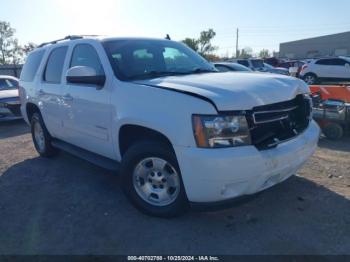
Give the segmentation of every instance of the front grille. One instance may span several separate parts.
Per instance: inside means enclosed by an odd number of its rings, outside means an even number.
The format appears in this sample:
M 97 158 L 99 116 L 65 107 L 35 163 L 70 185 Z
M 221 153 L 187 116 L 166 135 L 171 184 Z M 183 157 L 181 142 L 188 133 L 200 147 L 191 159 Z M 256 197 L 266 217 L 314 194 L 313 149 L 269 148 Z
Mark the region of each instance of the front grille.
M 311 103 L 310 99 L 305 97 L 302 95 L 297 95 L 293 100 L 273 104 L 255 107 L 252 111 L 247 112 L 247 118 L 251 133 L 252 143 L 260 150 L 264 150 L 275 147 L 282 142 L 297 136 L 307 128 L 311 118 Z

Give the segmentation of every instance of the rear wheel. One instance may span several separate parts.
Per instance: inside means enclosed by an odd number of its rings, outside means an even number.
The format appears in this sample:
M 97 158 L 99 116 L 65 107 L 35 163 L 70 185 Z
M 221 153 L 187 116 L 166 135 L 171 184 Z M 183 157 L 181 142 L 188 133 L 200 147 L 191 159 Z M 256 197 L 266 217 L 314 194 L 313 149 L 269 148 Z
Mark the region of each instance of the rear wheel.
M 32 115 L 31 122 L 31 130 L 33 142 L 36 149 L 39 154 L 44 157 L 50 157 L 54 155 L 57 151 L 56 149 L 52 147 L 51 142 L 51 137 L 46 128 L 41 115 L 40 113 L 35 113 Z
M 318 80 L 318 78 L 315 74 L 311 73 L 309 73 L 305 75 L 303 79 L 304 79 L 305 82 L 309 85 L 317 84 Z
M 325 126 L 322 131 L 323 131 L 324 135 L 329 139 L 333 140 L 337 140 L 343 137 L 344 131 L 341 125 L 340 125 L 336 123 L 330 123 Z
M 172 217 L 180 215 L 187 209 L 188 203 L 177 162 L 175 155 L 172 149 L 165 145 L 155 142 L 138 142 L 127 150 L 123 158 L 121 170 L 123 190 L 133 205 L 146 214 L 161 217 Z

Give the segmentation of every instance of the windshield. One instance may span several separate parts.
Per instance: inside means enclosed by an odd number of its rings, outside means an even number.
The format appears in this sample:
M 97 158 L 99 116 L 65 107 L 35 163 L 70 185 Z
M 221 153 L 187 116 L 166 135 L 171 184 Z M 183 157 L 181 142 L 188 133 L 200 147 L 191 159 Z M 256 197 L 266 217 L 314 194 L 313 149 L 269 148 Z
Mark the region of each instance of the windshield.
M 245 66 L 235 63 L 231 65 L 233 66 L 232 67 L 236 69 L 238 71 L 252 71 L 251 69 Z
M 8 90 L 17 89 L 18 85 L 17 81 L 11 79 L 1 78 L 0 79 L 0 91 L 3 90 Z
M 121 40 L 107 41 L 103 43 L 105 49 L 110 61 L 116 76 L 121 80 L 131 80 L 152 78 L 164 76 L 190 74 L 196 74 L 208 72 L 217 72 L 214 66 L 208 62 L 194 51 L 183 44 L 177 42 L 166 40 Z
M 251 62 L 254 68 L 263 68 L 264 66 L 263 60 L 258 60 L 259 59 L 255 60 L 251 60 Z
M 266 63 L 264 63 L 264 67 L 269 68 L 267 69 L 272 69 L 274 68 L 270 65 Z

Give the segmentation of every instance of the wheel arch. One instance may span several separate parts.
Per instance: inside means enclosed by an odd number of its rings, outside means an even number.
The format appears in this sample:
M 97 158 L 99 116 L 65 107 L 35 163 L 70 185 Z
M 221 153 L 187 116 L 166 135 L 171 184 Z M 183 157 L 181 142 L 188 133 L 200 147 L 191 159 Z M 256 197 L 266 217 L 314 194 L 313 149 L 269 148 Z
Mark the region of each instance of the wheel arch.
M 35 112 L 39 112 L 37 113 L 41 114 L 39 107 L 35 104 L 30 102 L 26 104 L 26 115 L 28 119 L 29 123 L 30 122 L 32 117 Z
M 148 127 L 137 124 L 125 124 L 120 127 L 118 135 L 118 142 L 119 147 L 118 148 L 121 159 L 123 157 L 128 148 L 137 142 L 142 141 L 157 141 L 164 144 L 170 148 L 174 151 L 173 145 L 170 140 L 166 135 L 159 131 Z

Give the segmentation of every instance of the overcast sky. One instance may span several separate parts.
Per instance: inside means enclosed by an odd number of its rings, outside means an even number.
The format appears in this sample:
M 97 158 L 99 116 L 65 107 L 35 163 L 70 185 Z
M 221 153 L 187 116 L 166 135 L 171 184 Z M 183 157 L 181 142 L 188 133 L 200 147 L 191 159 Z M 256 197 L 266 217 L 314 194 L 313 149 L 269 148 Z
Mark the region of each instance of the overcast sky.
M 231 55 L 234 49 L 236 27 L 240 28 L 240 48 L 250 46 L 256 53 L 263 48 L 278 50 L 280 42 L 284 42 L 327 34 L 350 31 L 350 0 L 229 0 L 92 0 L 0 0 L 0 20 L 9 21 L 17 31 L 16 36 L 22 44 L 29 42 L 39 43 L 59 38 L 71 34 L 97 34 L 119 36 L 136 36 L 163 37 L 168 33 L 175 40 L 180 40 L 186 37 L 197 37 L 202 30 L 213 28 L 217 34 L 214 44 L 220 47 L 217 53 L 223 55 L 227 53 Z

